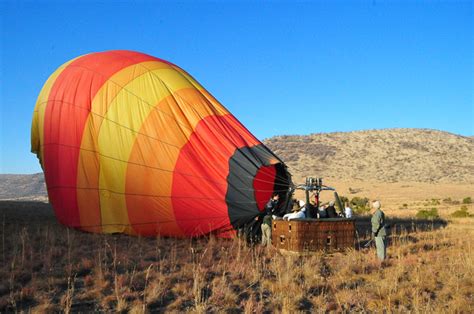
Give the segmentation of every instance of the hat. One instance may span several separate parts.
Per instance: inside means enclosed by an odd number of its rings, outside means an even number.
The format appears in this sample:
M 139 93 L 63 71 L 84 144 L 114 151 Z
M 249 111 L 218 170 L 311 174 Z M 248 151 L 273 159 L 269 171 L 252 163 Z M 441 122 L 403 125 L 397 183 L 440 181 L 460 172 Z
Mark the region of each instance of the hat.
M 372 208 L 379 209 L 380 209 L 381 205 L 379 201 L 375 201 L 376 202 L 373 202 L 372 206 L 374 207 Z

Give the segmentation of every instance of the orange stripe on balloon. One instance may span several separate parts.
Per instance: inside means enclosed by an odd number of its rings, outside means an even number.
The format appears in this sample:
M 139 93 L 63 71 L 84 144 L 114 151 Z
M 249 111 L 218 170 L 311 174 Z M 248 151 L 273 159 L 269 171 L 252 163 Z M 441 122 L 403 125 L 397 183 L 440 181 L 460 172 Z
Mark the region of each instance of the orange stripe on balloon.
M 177 100 L 180 105 L 176 106 L 168 102 L 161 103 L 161 100 L 173 95 L 174 91 L 189 88 L 194 89 L 190 83 L 173 68 L 165 68 L 148 72 L 144 75 L 130 82 L 122 92 L 118 94 L 109 108 L 105 119 L 101 126 L 98 140 L 100 152 L 100 168 L 99 183 L 103 196 L 100 200 L 102 224 L 104 225 L 103 232 L 129 232 L 129 221 L 126 197 L 126 174 L 130 163 L 128 163 L 136 138 L 140 135 L 139 131 L 147 117 L 154 111 L 158 111 L 161 117 L 175 119 L 179 112 L 192 112 L 192 108 L 188 108 Z M 179 127 L 190 129 L 185 120 Z M 209 108 L 209 112 L 216 112 L 218 108 Z M 156 104 L 162 104 L 158 108 Z
M 81 221 L 82 229 L 91 232 L 102 232 L 101 221 L 100 199 L 101 195 L 107 197 L 104 193 L 99 193 L 99 175 L 100 171 L 99 156 L 99 147 L 98 140 L 100 128 L 110 106 L 120 92 L 132 81 L 153 70 L 164 68 L 171 68 L 168 63 L 153 61 L 148 61 L 132 65 L 123 69 L 111 76 L 109 80 L 103 84 L 92 101 L 91 112 L 87 119 L 79 157 L 79 164 L 77 176 L 77 198 Z M 124 227 L 120 226 L 115 229 L 112 225 L 113 232 L 117 232 Z M 88 187 L 86 190 L 80 187 Z M 133 230 L 129 229 L 131 234 Z
M 228 114 L 219 103 L 210 104 L 200 91 L 193 88 L 186 88 L 177 91 L 159 102 L 156 106 L 157 110 L 152 111 L 143 124 L 132 149 L 127 170 L 126 188 L 128 216 L 136 232 L 143 235 L 164 234 L 170 236 L 181 236 L 185 234 L 177 225 L 172 206 L 171 193 L 174 168 L 182 147 L 187 144 L 196 126 L 205 118 L 209 116 Z

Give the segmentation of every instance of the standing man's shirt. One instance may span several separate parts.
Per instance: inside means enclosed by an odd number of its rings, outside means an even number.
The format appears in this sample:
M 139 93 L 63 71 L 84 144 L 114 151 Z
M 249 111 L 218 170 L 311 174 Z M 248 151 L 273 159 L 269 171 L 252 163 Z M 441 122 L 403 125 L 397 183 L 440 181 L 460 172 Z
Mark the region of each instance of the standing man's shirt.
M 372 232 L 375 237 L 385 237 L 386 235 L 385 220 L 385 216 L 383 212 L 379 209 L 377 209 L 374 213 L 371 219 L 372 228 Z
M 272 215 L 275 210 L 278 203 L 278 200 L 270 199 L 267 203 L 264 208 L 265 210 L 265 214 L 262 221 L 262 224 L 265 224 L 271 226 L 272 222 Z

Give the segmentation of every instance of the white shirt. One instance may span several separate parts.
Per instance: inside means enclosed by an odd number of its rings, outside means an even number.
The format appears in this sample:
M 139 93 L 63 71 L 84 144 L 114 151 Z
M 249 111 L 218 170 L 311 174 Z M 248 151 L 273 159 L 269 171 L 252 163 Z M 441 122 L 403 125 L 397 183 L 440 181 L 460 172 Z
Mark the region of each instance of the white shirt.
M 352 209 L 349 207 L 345 207 L 344 211 L 345 213 L 346 218 L 352 218 Z
M 302 208 L 300 211 L 292 213 L 286 214 L 283 217 L 284 220 L 288 220 L 298 219 L 302 219 L 306 218 L 305 212 L 305 208 Z

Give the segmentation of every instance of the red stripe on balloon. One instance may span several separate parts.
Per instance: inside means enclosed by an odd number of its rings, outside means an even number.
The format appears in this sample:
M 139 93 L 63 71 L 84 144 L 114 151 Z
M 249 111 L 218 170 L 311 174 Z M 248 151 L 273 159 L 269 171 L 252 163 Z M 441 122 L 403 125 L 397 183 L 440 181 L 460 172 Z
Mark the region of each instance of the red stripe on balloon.
M 79 154 L 85 124 L 91 109 L 92 100 L 102 85 L 114 74 L 124 68 L 134 64 L 146 61 L 165 61 L 144 54 L 128 51 L 111 51 L 100 53 L 96 53 L 83 56 L 68 65 L 57 78 L 51 90 L 45 112 L 44 125 L 44 157 L 45 177 L 48 188 L 49 197 L 59 221 L 65 225 L 79 227 L 80 221 L 76 190 L 77 173 Z
M 172 190 L 172 198 L 173 208 L 178 225 L 186 236 L 197 236 L 213 232 L 232 229 L 228 214 L 226 201 L 227 183 L 227 178 L 229 171 L 229 161 L 236 149 L 259 144 L 258 140 L 242 127 L 240 123 L 231 115 L 211 116 L 200 121 L 188 142 L 181 150 L 174 171 Z

